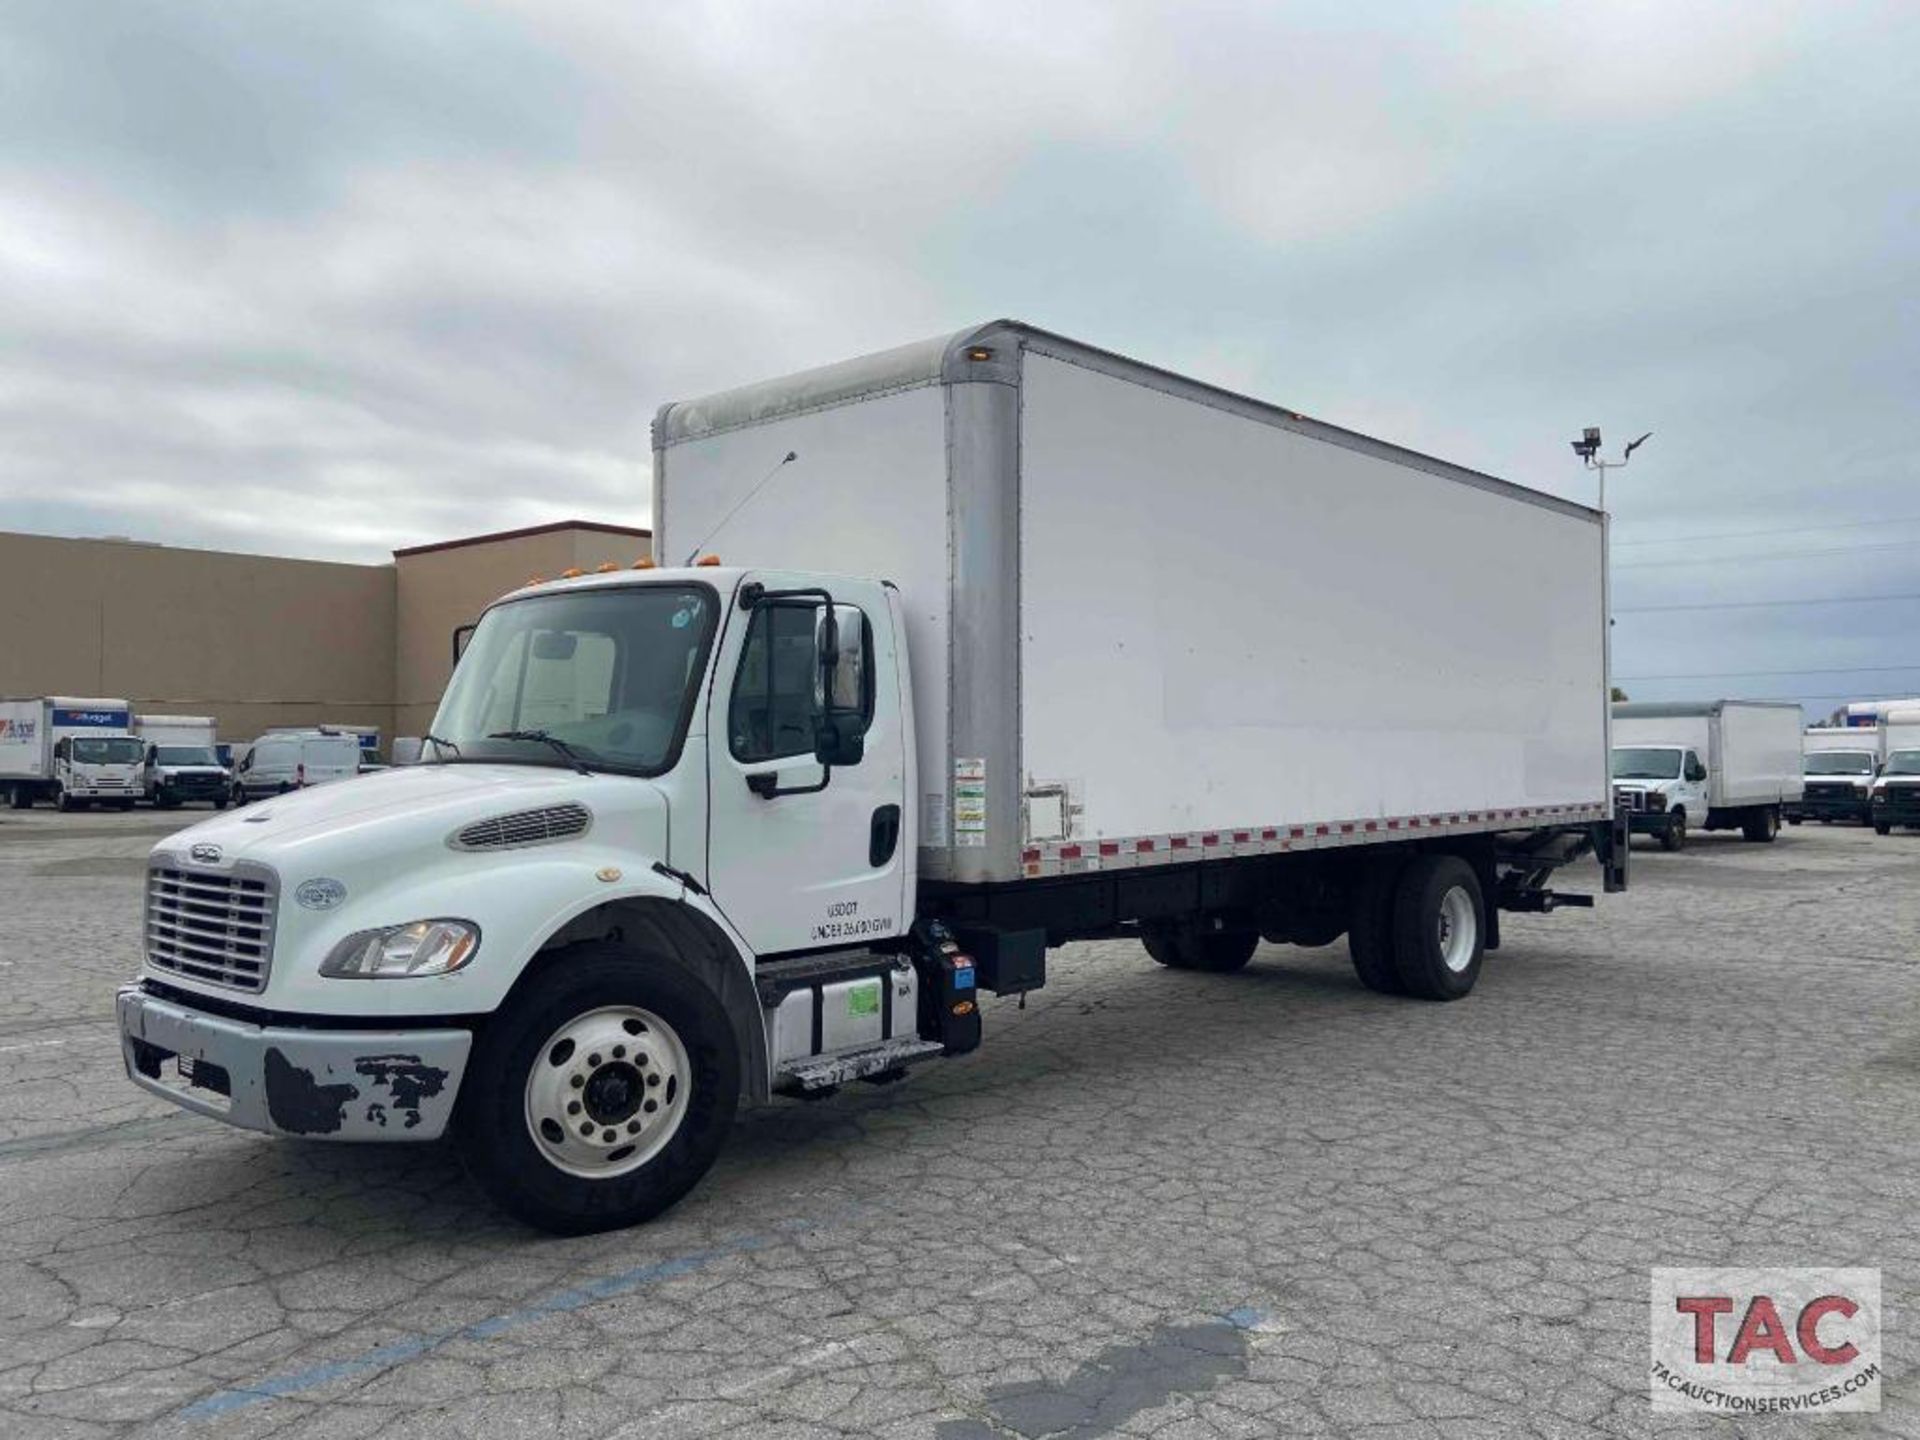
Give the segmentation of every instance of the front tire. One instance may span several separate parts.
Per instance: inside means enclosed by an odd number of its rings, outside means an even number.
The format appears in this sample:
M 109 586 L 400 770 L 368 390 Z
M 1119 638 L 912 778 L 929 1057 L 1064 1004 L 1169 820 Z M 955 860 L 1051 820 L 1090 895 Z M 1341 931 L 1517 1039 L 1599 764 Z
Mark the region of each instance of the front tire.
M 71 813 L 81 807 L 80 803 L 71 796 L 63 785 L 58 785 L 55 792 L 54 803 L 55 809 L 62 813 Z
M 1889 822 L 1875 820 L 1873 823 L 1873 828 L 1876 835 L 1881 836 L 1885 836 L 1890 834 L 1891 826 Z
M 741 1060 L 728 1014 L 711 990 L 668 958 L 608 941 L 571 946 L 521 984 L 475 1043 L 454 1128 L 467 1169 L 500 1207 L 529 1225 L 558 1234 L 583 1234 L 635 1225 L 664 1211 L 690 1190 L 713 1164 L 729 1132 L 740 1096 Z
M 1687 837 L 1687 822 L 1684 810 L 1673 812 L 1667 827 L 1660 835 L 1659 842 L 1662 849 L 1670 853 L 1680 851 L 1685 848 Z
M 213 807 L 216 811 L 224 811 L 227 807 L 229 802 L 225 797 L 215 797 L 211 803 Z
M 1483 959 L 1486 928 L 1485 903 L 1478 878 L 1469 863 L 1454 855 L 1431 854 L 1415 857 L 1400 877 L 1395 890 L 1392 934 L 1395 965 L 1406 994 L 1425 999 L 1448 1002 L 1467 996 L 1476 983 Z

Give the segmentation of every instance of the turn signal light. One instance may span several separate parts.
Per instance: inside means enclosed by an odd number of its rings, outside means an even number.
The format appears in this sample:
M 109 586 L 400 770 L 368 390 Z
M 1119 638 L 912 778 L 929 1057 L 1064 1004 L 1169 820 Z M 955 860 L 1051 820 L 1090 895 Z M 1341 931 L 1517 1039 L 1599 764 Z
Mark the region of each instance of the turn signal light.
M 972 1001 L 960 1001 L 951 1007 L 953 1015 L 964 1016 L 972 1013 L 975 1007 Z
M 700 557 L 695 563 L 700 567 L 709 567 L 718 566 L 722 563 L 720 558 L 715 554 L 708 554 Z

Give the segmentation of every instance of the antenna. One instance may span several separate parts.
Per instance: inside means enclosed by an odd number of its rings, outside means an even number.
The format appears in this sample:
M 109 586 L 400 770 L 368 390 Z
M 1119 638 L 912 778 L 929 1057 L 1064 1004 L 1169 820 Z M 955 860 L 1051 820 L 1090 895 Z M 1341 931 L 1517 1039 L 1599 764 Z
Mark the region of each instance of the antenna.
M 683 562 L 683 566 L 691 566 L 702 550 L 737 513 L 786 465 L 797 460 L 797 452 L 790 450 L 739 500 L 693 548 Z

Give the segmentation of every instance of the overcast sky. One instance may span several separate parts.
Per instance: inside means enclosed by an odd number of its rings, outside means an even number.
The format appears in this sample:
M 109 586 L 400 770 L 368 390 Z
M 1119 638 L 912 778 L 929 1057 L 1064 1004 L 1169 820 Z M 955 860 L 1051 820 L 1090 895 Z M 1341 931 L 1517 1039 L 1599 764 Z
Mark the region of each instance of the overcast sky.
M 1910 3 L 1320 4 L 700 4 L 7 0 L 0 26 L 0 527 L 374 561 L 396 546 L 568 516 L 646 523 L 650 420 L 656 405 L 1009 314 L 1569 497 L 1595 494 L 1566 444 L 1584 423 L 1655 438 L 1609 486 L 1616 523 L 1616 672 L 1636 698 L 1778 693 L 1824 708 L 1847 696 L 1920 694 L 1920 598 L 1860 604 L 1771 603 L 1920 593 L 1920 479 L 1911 436 L 1920 363 L 1920 105 L 1913 82 L 1920 8 Z

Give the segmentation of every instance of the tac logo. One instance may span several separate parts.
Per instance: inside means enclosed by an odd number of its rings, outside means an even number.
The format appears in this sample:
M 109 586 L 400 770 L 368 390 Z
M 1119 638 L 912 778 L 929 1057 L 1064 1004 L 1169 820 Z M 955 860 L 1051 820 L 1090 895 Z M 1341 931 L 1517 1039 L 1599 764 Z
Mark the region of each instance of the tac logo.
M 1728 1414 L 1867 1411 L 1880 1410 L 1880 1271 L 1873 1269 L 1725 1269 L 1657 1269 L 1652 1272 L 1650 1393 L 1655 1408 Z

